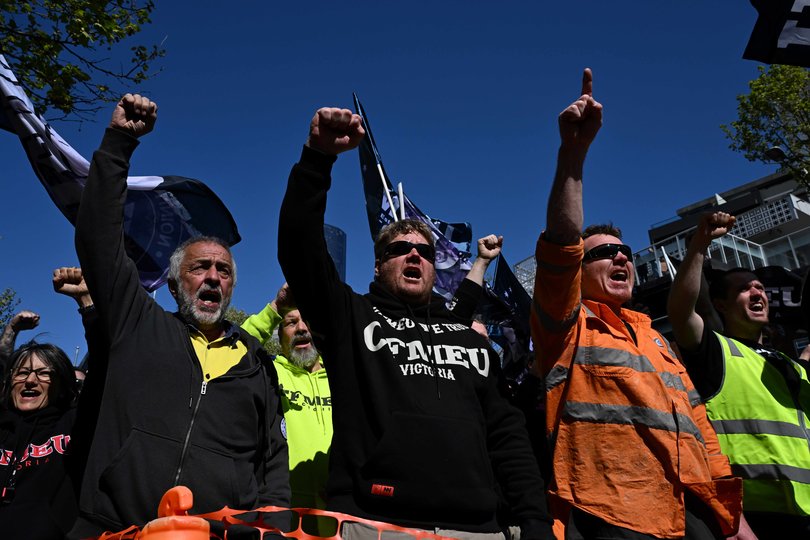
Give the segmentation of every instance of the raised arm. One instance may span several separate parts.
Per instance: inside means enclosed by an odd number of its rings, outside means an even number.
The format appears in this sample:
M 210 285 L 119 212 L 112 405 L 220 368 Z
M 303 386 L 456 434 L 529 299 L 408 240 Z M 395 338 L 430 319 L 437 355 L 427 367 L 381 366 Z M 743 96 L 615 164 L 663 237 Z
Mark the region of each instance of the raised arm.
M 703 265 L 708 247 L 714 239 L 721 237 L 731 229 L 735 222 L 735 216 L 722 212 L 704 214 L 699 221 L 696 231 L 691 240 L 685 257 L 672 284 L 668 301 L 668 314 L 678 346 L 687 350 L 695 350 L 700 344 L 704 330 L 705 320 L 695 311 L 700 291 Z
M 17 336 L 20 331 L 36 328 L 39 324 L 40 318 L 38 314 L 31 311 L 24 310 L 15 314 L 3 330 L 2 334 L 0 334 L 0 372 L 4 371 L 3 367 L 14 350 Z
M 602 124 L 602 105 L 593 99 L 593 77 L 590 69 L 586 68 L 583 74 L 581 96 L 561 113 L 558 119 L 561 144 L 558 153 L 557 169 L 548 202 L 545 238 L 557 244 L 568 245 L 577 243 L 583 226 L 582 193 L 583 166 L 587 152 Z
M 101 320 L 110 339 L 123 332 L 127 321 L 137 319 L 140 309 L 151 300 L 140 285 L 136 267 L 126 254 L 123 235 L 124 208 L 129 160 L 138 144 L 138 138 L 153 130 L 157 115 L 157 105 L 144 96 L 127 94 L 117 103 L 99 149 L 94 153 L 77 218 L 75 238 L 76 248 L 83 274 Z
M 327 194 L 331 181 L 331 168 L 338 154 L 357 147 L 365 134 L 360 117 L 346 109 L 323 108 L 318 110 L 311 121 L 309 135 L 300 160 L 291 171 L 279 218 L 278 259 L 289 286 L 295 296 L 297 305 L 313 330 L 318 348 L 323 351 L 331 344 L 318 339 L 323 334 L 334 336 L 340 332 L 345 320 L 342 314 L 346 308 L 344 290 L 327 249 L 323 231 Z
M 260 312 L 252 315 L 245 320 L 241 326 L 244 330 L 258 339 L 263 345 L 272 338 L 272 335 L 280 323 L 284 315 L 289 311 L 294 308 L 294 301 L 288 285 L 286 281 L 278 291 L 275 298 Z
M 478 240 L 478 255 L 468 273 L 459 285 L 449 306 L 451 313 L 465 324 L 471 325 L 481 302 L 483 291 L 484 276 L 488 267 L 495 258 L 500 254 L 503 242 L 503 237 L 492 234 Z
M 491 263 L 501 252 L 503 241 L 503 236 L 498 236 L 491 234 L 478 240 L 477 246 L 478 254 L 466 278 L 481 286 L 483 285 L 484 277 L 487 269 Z
M 556 171 L 547 205 L 547 227 L 540 237 L 535 254 L 537 263 L 531 320 L 532 338 L 535 344 L 536 357 L 530 369 L 536 376 L 543 377 L 560 361 L 569 362 L 576 342 L 573 334 L 580 307 L 581 296 L 580 277 L 582 256 L 581 232 L 583 224 L 582 191 L 583 164 L 588 150 L 602 124 L 602 106 L 592 98 L 593 82 L 590 69 L 584 69 L 580 97 L 559 114 L 558 122 L 561 140 Z

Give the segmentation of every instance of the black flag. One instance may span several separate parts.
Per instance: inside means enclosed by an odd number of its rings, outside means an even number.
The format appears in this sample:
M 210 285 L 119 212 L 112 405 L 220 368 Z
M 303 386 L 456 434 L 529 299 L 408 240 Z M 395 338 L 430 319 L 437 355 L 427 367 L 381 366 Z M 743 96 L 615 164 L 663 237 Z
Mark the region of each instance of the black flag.
M 750 39 L 743 55 L 744 59 L 754 60 L 770 64 L 783 64 L 810 67 L 810 0 L 751 0 L 759 15 Z
M 507 378 L 514 378 L 522 373 L 531 357 L 529 319 L 532 300 L 512 271 L 501 253 L 496 260 L 496 267 L 491 287 L 486 287 L 482 308 L 482 316 L 490 334 L 490 338 L 504 350 L 503 369 Z

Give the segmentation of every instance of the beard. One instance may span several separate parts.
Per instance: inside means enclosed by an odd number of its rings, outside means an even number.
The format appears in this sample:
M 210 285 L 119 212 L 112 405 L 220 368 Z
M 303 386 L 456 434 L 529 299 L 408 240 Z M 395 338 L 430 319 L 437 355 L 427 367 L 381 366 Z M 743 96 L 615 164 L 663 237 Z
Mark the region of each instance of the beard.
M 306 334 L 304 335 L 298 335 L 293 338 L 290 344 L 290 348 L 289 352 L 285 357 L 293 364 L 302 369 L 308 370 L 315 364 L 319 357 L 319 353 L 311 341 L 311 335 Z M 295 348 L 296 341 L 307 340 L 310 344 L 307 348 L 299 349 Z
M 193 323 L 200 328 L 206 328 L 220 324 L 223 320 L 231 298 L 222 296 L 221 289 L 204 285 L 194 294 L 189 292 L 182 288 L 178 288 L 178 310 L 185 320 Z M 215 311 L 209 311 L 201 309 L 194 303 L 199 298 L 200 294 L 208 291 L 216 291 L 220 293 L 221 298 L 218 307 Z

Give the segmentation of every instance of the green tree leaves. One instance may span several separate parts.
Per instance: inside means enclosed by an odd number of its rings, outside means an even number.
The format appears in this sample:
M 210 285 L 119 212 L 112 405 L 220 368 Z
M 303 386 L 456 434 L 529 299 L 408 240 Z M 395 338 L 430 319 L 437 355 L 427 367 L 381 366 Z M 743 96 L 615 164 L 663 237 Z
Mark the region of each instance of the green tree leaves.
M 154 4 L 152 0 L 36 0 L 30 1 L 0 0 L 0 49 L 39 112 L 57 112 L 61 118 L 87 118 L 102 107 L 101 103 L 117 101 L 128 88 L 151 77 L 151 64 L 166 53 L 157 45 L 146 46 L 141 44 L 130 46 L 129 66 L 109 56 L 115 46 L 140 32 L 142 26 L 149 23 Z
M 720 127 L 731 141 L 730 148 L 743 154 L 749 161 L 779 162 L 782 168 L 793 173 L 797 181 L 807 185 L 809 180 L 810 162 L 810 74 L 806 68 L 784 65 L 772 65 L 766 69 L 760 66 L 760 76 L 749 83 L 750 94 L 738 96 L 738 120 Z M 781 147 L 786 157 L 781 161 L 767 154 L 772 147 Z
M 226 310 L 225 319 L 238 326 L 242 324 L 249 316 L 245 311 L 231 306 Z M 274 333 L 273 337 L 264 344 L 263 347 L 269 354 L 277 355 L 281 354 L 281 347 L 276 334 Z
M 0 292 L 0 332 L 9 323 L 15 312 L 16 307 L 20 304 L 20 300 L 16 296 L 16 292 L 10 288 L 6 288 L 4 291 Z

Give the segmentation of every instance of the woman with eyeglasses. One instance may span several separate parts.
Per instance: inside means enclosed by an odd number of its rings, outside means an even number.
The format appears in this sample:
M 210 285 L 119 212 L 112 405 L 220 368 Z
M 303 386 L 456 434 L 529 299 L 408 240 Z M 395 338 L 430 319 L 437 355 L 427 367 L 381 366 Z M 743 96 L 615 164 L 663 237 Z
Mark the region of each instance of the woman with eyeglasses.
M 75 420 L 76 383 L 71 362 L 61 349 L 51 344 L 42 344 L 32 341 L 18 348 L 9 359 L 0 391 L 0 535 L 5 539 L 29 538 L 46 539 L 63 539 L 75 520 L 78 506 L 70 473 L 69 441 Z

